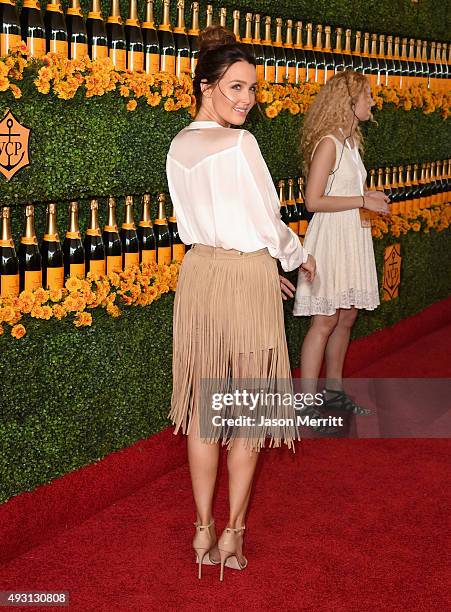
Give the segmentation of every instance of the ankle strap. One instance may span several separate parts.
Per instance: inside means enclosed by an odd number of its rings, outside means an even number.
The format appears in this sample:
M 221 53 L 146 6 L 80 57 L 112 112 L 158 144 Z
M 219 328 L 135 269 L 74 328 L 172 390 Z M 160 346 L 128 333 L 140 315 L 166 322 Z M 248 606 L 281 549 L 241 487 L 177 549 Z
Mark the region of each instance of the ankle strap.
M 239 532 L 243 530 L 245 530 L 246 527 L 243 525 L 242 527 L 238 528 L 234 528 L 226 527 L 226 531 Z
M 194 524 L 194 526 L 201 529 L 206 528 L 208 528 L 214 524 L 214 519 L 212 519 L 210 523 L 207 525 L 201 525 L 197 520 Z

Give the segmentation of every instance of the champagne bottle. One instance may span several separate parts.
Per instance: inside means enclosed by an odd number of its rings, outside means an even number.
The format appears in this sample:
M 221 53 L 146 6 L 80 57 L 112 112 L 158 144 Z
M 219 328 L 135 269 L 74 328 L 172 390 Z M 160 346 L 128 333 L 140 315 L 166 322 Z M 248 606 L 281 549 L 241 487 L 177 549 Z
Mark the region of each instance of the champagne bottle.
M 289 222 L 288 224 L 291 229 L 298 235 L 299 231 L 299 218 L 297 206 L 295 201 L 294 190 L 294 179 L 289 177 L 288 182 L 288 196 L 286 202 L 288 213 Z
M 220 10 L 220 25 L 223 27 L 227 27 L 227 10 L 225 7 L 221 7 Z
M 261 41 L 260 24 L 260 15 L 255 13 L 254 20 L 255 18 L 253 44 L 254 54 L 256 61 L 256 69 L 257 81 L 261 81 L 265 79 L 265 57 Z
M 390 203 L 393 195 L 392 191 L 391 184 L 391 168 L 386 166 L 385 171 L 385 175 L 384 192 L 390 199 Z
M 284 49 L 286 60 L 286 76 L 289 83 L 296 83 L 296 58 L 293 41 L 293 23 L 291 19 L 288 19 L 286 29 L 286 39 L 284 45 Z
M 140 263 L 148 264 L 152 262 L 156 262 L 156 247 L 155 236 L 151 219 L 151 198 L 149 194 L 144 194 L 142 202 L 142 215 L 137 228 L 137 232 L 139 244 L 140 256 Z
M 316 35 L 316 43 L 314 48 L 315 66 L 315 82 L 316 82 L 322 85 L 325 84 L 325 61 L 322 44 L 322 25 L 318 24 L 316 27 L 317 32 Z
M 175 71 L 177 76 L 179 77 L 183 74 L 188 74 L 190 71 L 191 62 L 190 53 L 190 48 L 185 26 L 184 15 L 185 4 L 184 0 L 177 0 L 177 25 L 173 31 L 173 35 L 175 47 Z
M 19 294 L 20 283 L 19 278 L 19 262 L 16 253 L 11 231 L 10 212 L 10 207 L 3 207 L 1 210 L 1 223 L 0 246 L 0 297 L 17 297 Z
M 46 51 L 58 53 L 64 57 L 68 58 L 68 37 L 66 24 L 64 14 L 59 0 L 49 0 L 46 9 L 44 17 L 44 22 L 46 34 Z
M 78 203 L 74 201 L 69 204 L 69 226 L 63 245 L 63 255 L 64 261 L 65 277 L 76 276 L 83 278 L 85 274 L 85 254 L 79 228 L 78 211 Z
M 10 49 L 21 42 L 21 30 L 18 12 L 14 2 L 11 0 L 2 0 L 0 3 L 0 56 L 4 56 L 9 53 Z
M 417 68 L 415 60 L 415 41 L 412 37 L 409 41 L 409 54 L 408 58 L 409 72 L 409 86 L 411 87 L 417 85 Z
M 338 72 L 343 71 L 345 68 L 343 53 L 342 44 L 342 27 L 337 27 L 335 31 L 336 35 L 336 42 L 335 47 L 333 51 L 335 67 L 335 74 Z
M 233 20 L 233 32 L 235 35 L 236 41 L 239 42 L 241 41 L 240 30 L 240 12 L 239 10 L 235 10 L 234 9 L 232 18 Z
M 353 69 L 353 65 L 351 47 L 351 37 L 352 31 L 348 28 L 345 32 L 345 49 L 343 50 L 343 54 L 345 65 L 345 69 Z
M 70 7 L 67 9 L 66 20 L 68 36 L 68 50 L 70 59 L 79 59 L 88 55 L 88 43 L 87 32 L 82 13 L 80 4 L 80 0 L 70 0 Z
M 35 206 L 30 204 L 25 206 L 25 228 L 24 235 L 20 237 L 20 242 L 18 254 L 20 278 L 20 291 L 27 290 L 32 291 L 38 288 L 42 287 L 42 260 L 38 245 L 35 229 Z
M 188 38 L 190 50 L 190 71 L 194 76 L 195 69 L 197 64 L 199 51 L 198 38 L 200 32 L 199 21 L 199 2 L 192 2 L 192 16 L 191 27 L 188 32 Z
M 290 217 L 290 212 L 287 206 L 285 196 L 285 180 L 279 180 L 278 184 L 279 192 L 280 214 L 282 220 L 287 226 L 292 221 Z
M 418 168 L 419 168 L 418 164 L 414 164 L 413 169 L 412 188 L 411 207 L 412 211 L 417 212 L 420 210 L 420 196 L 421 186 L 419 182 L 418 173 Z
M 436 175 L 437 197 L 437 204 L 441 204 L 444 203 L 443 198 L 443 184 L 442 167 L 442 163 L 439 159 L 436 162 Z
M 106 24 L 109 52 L 109 56 L 116 70 L 125 71 L 126 69 L 126 52 L 127 46 L 123 23 L 120 13 L 120 7 L 119 0 L 112 0 L 111 12 Z
M 276 76 L 275 71 L 276 59 L 274 49 L 272 44 L 271 35 L 271 17 L 266 15 L 265 20 L 265 37 L 262 41 L 263 51 L 265 59 L 265 79 L 267 82 L 274 83 Z
M 409 163 L 406 168 L 406 179 L 404 184 L 405 190 L 405 207 L 404 214 L 409 215 L 412 209 L 412 195 L 413 191 L 411 175 L 412 167 Z
M 92 0 L 91 10 L 88 14 L 86 25 L 88 44 L 88 52 L 91 60 L 104 59 L 108 56 L 108 41 L 105 24 L 102 16 L 101 9 L 100 0 Z
M 377 183 L 377 190 L 380 191 L 384 191 L 384 172 L 383 168 L 378 168 L 377 173 L 378 182 Z
M 429 64 L 427 54 L 427 41 L 423 41 L 422 44 L 422 57 L 423 71 L 425 79 L 424 83 L 426 87 L 429 87 Z
M 431 168 L 431 162 L 426 162 L 425 167 L 425 207 L 430 208 L 432 201 L 432 191 Z
M 410 69 L 407 54 L 407 38 L 403 38 L 402 41 L 401 51 L 401 55 L 400 59 L 402 72 L 401 77 L 401 88 L 405 89 L 409 87 L 410 79 Z
M 132 266 L 139 265 L 139 242 L 133 216 L 133 196 L 126 196 L 125 201 L 124 220 L 122 224 L 120 233 L 122 246 L 123 260 L 123 270 Z
M 325 28 L 325 42 L 323 55 L 325 60 L 325 80 L 326 82 L 335 75 L 335 61 L 334 56 L 332 52 L 331 41 L 331 27 L 327 25 Z
M 41 244 L 40 248 L 42 259 L 42 281 L 44 289 L 49 289 L 56 290 L 64 287 L 64 267 L 63 254 L 57 227 L 57 209 L 55 203 L 48 203 L 46 210 L 46 229 Z
M 308 227 L 308 224 L 313 214 L 307 212 L 304 199 L 304 182 L 303 177 L 298 177 L 298 197 L 296 198 L 296 202 L 298 213 L 298 234 L 302 243 Z
M 364 38 L 363 49 L 361 57 L 362 61 L 362 73 L 366 75 L 371 84 L 372 71 L 372 67 L 370 57 L 370 51 L 369 47 L 370 33 L 364 33 Z
M 391 172 L 392 177 L 390 185 L 390 190 L 391 214 L 399 214 L 399 198 L 400 196 L 398 180 L 398 170 L 397 166 L 393 166 Z
M 379 72 L 379 64 L 377 48 L 377 34 L 373 33 L 371 36 L 371 46 L 370 57 L 371 69 L 370 80 L 372 87 L 378 86 Z
M 429 61 L 428 63 L 429 67 L 429 88 L 433 90 L 437 90 L 438 75 L 436 61 L 436 43 L 432 41 L 431 46 L 431 51 Z
M 303 26 L 302 21 L 296 21 L 296 41 L 294 47 L 296 58 L 296 83 L 302 84 L 306 82 L 306 59 L 303 46 L 302 33 L 302 28 Z
M 170 236 L 166 217 L 165 206 L 166 197 L 164 193 L 160 193 L 158 196 L 159 207 L 158 208 L 158 216 L 154 222 L 154 229 L 157 252 L 157 262 L 160 263 L 169 264 L 171 260 L 171 251 Z
M 252 13 L 248 12 L 245 17 L 245 36 L 241 39 L 241 43 L 243 47 L 247 49 L 254 56 L 254 51 L 252 41 Z
M 396 67 L 393 55 L 393 38 L 390 34 L 387 38 L 387 52 L 386 56 L 387 72 L 387 84 L 390 88 L 396 85 Z
M 106 270 L 107 274 L 114 272 L 118 272 L 122 271 L 122 246 L 121 239 L 118 232 L 118 228 L 116 216 L 116 202 L 113 197 L 109 197 L 107 204 L 107 221 L 103 231 L 103 241 L 105 246 L 106 262 Z
M 26 43 L 31 56 L 35 58 L 43 57 L 46 53 L 46 42 L 45 29 L 38 0 L 24 0 L 20 16 L 20 25 L 23 39 Z M 3 46 L 3 34 L 1 34 L 2 39 L 1 50 L 1 55 L 4 55 Z M 3 6 L 9 6 L 0 2 L 0 12 Z M 0 19 L 4 24 L 4 18 Z
M 388 70 L 386 58 L 385 53 L 385 34 L 381 34 L 379 37 L 379 45 L 378 62 L 379 66 L 378 85 L 382 85 L 386 86 L 388 83 Z
M 395 69 L 394 70 L 393 81 L 393 85 L 396 87 L 401 88 L 402 82 L 402 66 L 400 57 L 399 44 L 399 39 L 398 35 L 394 39 L 394 44 L 393 61 Z
M 172 207 L 171 217 L 169 219 L 169 228 L 171 248 L 171 260 L 174 261 L 181 262 L 185 254 L 185 246 L 181 239 L 179 235 L 175 213 L 173 205 Z
M 426 174 L 426 164 L 422 162 L 421 167 L 421 173 L 419 179 L 419 209 L 422 210 L 427 207 L 427 197 Z
M 85 273 L 91 272 L 102 276 L 106 274 L 106 255 L 105 246 L 103 241 L 98 219 L 98 199 L 92 199 L 90 203 L 90 219 L 88 227 L 86 231 L 84 242 L 85 260 Z
M 424 85 L 426 76 L 425 72 L 425 68 L 422 61 L 422 41 L 417 39 L 416 44 L 416 54 L 415 61 L 417 69 L 417 85 Z
M 448 88 L 448 81 L 451 77 L 451 66 L 448 60 L 447 55 L 448 43 L 442 43 L 442 59 L 443 83 L 443 91 L 446 92 Z M 451 43 L 449 47 L 451 51 Z
M 160 70 L 175 74 L 175 56 L 176 52 L 174 38 L 171 27 L 170 20 L 170 0 L 163 0 L 163 21 L 158 28 L 158 35 L 160 50 Z
M 398 168 L 398 190 L 399 210 L 400 214 L 405 215 L 406 211 L 406 202 L 408 194 L 408 190 L 404 178 L 404 168 L 401 164 Z
M 145 20 L 142 24 L 142 30 L 144 54 L 145 68 L 146 73 L 153 74 L 160 70 L 160 50 L 158 36 L 154 21 L 154 4 L 153 0 L 146 0 L 146 13 Z
M 307 37 L 306 43 L 304 47 L 304 51 L 306 63 L 306 81 L 311 83 L 316 82 L 316 62 L 315 55 L 313 49 L 313 26 L 311 22 L 306 25 Z
M 438 202 L 438 191 L 437 186 L 438 188 L 436 169 L 436 164 L 433 160 L 430 164 L 430 174 L 429 178 L 430 182 L 430 205 L 435 206 Z
M 287 68 L 285 51 L 283 47 L 282 34 L 282 18 L 276 18 L 276 38 L 273 44 L 274 51 L 275 57 L 275 83 L 284 83 L 287 77 Z
M 436 54 L 435 58 L 436 62 L 436 71 L 437 87 L 437 91 L 442 91 L 443 89 L 443 75 L 441 57 L 441 43 L 437 41 L 436 46 Z
M 213 6 L 210 4 L 207 5 L 206 14 L 206 26 L 204 27 L 208 27 L 212 25 L 213 23 Z
M 129 15 L 125 25 L 125 31 L 127 51 L 127 69 L 131 71 L 144 71 L 144 53 L 143 38 L 138 17 L 137 0 L 130 0 Z
M 355 47 L 352 56 L 353 69 L 358 72 L 363 72 L 363 62 L 361 52 L 361 31 L 356 31 L 355 38 Z

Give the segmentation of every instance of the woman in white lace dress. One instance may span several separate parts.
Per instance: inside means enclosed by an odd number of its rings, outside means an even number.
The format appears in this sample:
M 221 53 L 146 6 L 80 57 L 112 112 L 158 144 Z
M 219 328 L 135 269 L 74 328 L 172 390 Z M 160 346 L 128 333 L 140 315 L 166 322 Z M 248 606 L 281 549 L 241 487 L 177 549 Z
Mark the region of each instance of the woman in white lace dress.
M 308 210 L 315 213 L 307 230 L 304 246 L 317 261 L 317 274 L 313 283 L 307 282 L 302 272 L 299 272 L 293 315 L 312 317 L 309 330 L 304 340 L 301 352 L 301 366 L 304 390 L 316 392 L 317 381 L 324 357 L 326 361 L 328 398 L 337 407 L 344 407 L 358 413 L 358 408 L 342 390 L 342 371 L 351 331 L 359 309 L 374 310 L 379 304 L 379 292 L 370 225 L 367 211 L 388 213 L 388 197 L 382 192 L 368 192 L 366 185 L 366 171 L 358 151 L 362 149 L 362 137 L 358 123 L 372 118 L 371 109 L 374 104 L 368 79 L 360 73 L 348 70 L 336 74 L 321 90 L 308 112 L 303 127 L 301 145 L 305 173 L 307 177 L 306 204 Z

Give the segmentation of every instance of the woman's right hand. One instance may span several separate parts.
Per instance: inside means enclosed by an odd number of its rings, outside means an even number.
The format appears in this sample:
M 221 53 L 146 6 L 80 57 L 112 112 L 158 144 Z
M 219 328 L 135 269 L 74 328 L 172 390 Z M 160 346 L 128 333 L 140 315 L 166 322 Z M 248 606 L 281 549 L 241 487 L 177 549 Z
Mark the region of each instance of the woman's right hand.
M 364 194 L 365 204 L 364 208 L 365 208 L 374 212 L 386 214 L 390 214 L 389 204 L 390 200 L 388 196 L 384 192 L 380 191 L 369 191 Z
M 314 258 L 310 255 L 308 255 L 308 257 L 307 261 L 300 266 L 300 268 L 303 272 L 307 281 L 311 282 L 314 280 L 316 272 L 316 262 Z

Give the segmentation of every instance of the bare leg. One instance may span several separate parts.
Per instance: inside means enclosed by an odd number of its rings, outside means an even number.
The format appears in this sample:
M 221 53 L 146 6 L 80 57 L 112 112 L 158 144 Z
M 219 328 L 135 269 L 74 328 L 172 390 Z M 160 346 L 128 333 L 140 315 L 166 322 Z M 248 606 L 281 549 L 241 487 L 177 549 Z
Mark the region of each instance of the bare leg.
M 317 379 L 319 375 L 327 343 L 338 321 L 338 311 L 333 315 L 314 315 L 311 320 L 310 327 L 306 335 L 302 345 L 300 359 L 303 383 L 302 388 L 303 393 L 316 394 Z
M 194 426 L 193 422 L 193 426 L 187 437 L 187 442 L 188 458 L 194 498 L 197 511 L 197 520 L 203 525 L 208 525 L 212 519 L 212 506 L 216 480 L 219 457 L 219 442 L 215 443 L 206 443 L 201 441 L 199 437 L 199 423 Z M 211 560 L 219 560 L 219 552 L 215 546 L 210 553 Z M 210 531 L 216 538 L 215 531 L 215 526 L 210 527 Z
M 329 338 L 326 345 L 325 354 L 327 374 L 327 388 L 337 390 L 342 390 L 342 375 L 345 356 L 348 348 L 351 330 L 359 311 L 354 307 L 347 309 L 339 309 L 338 323 Z

